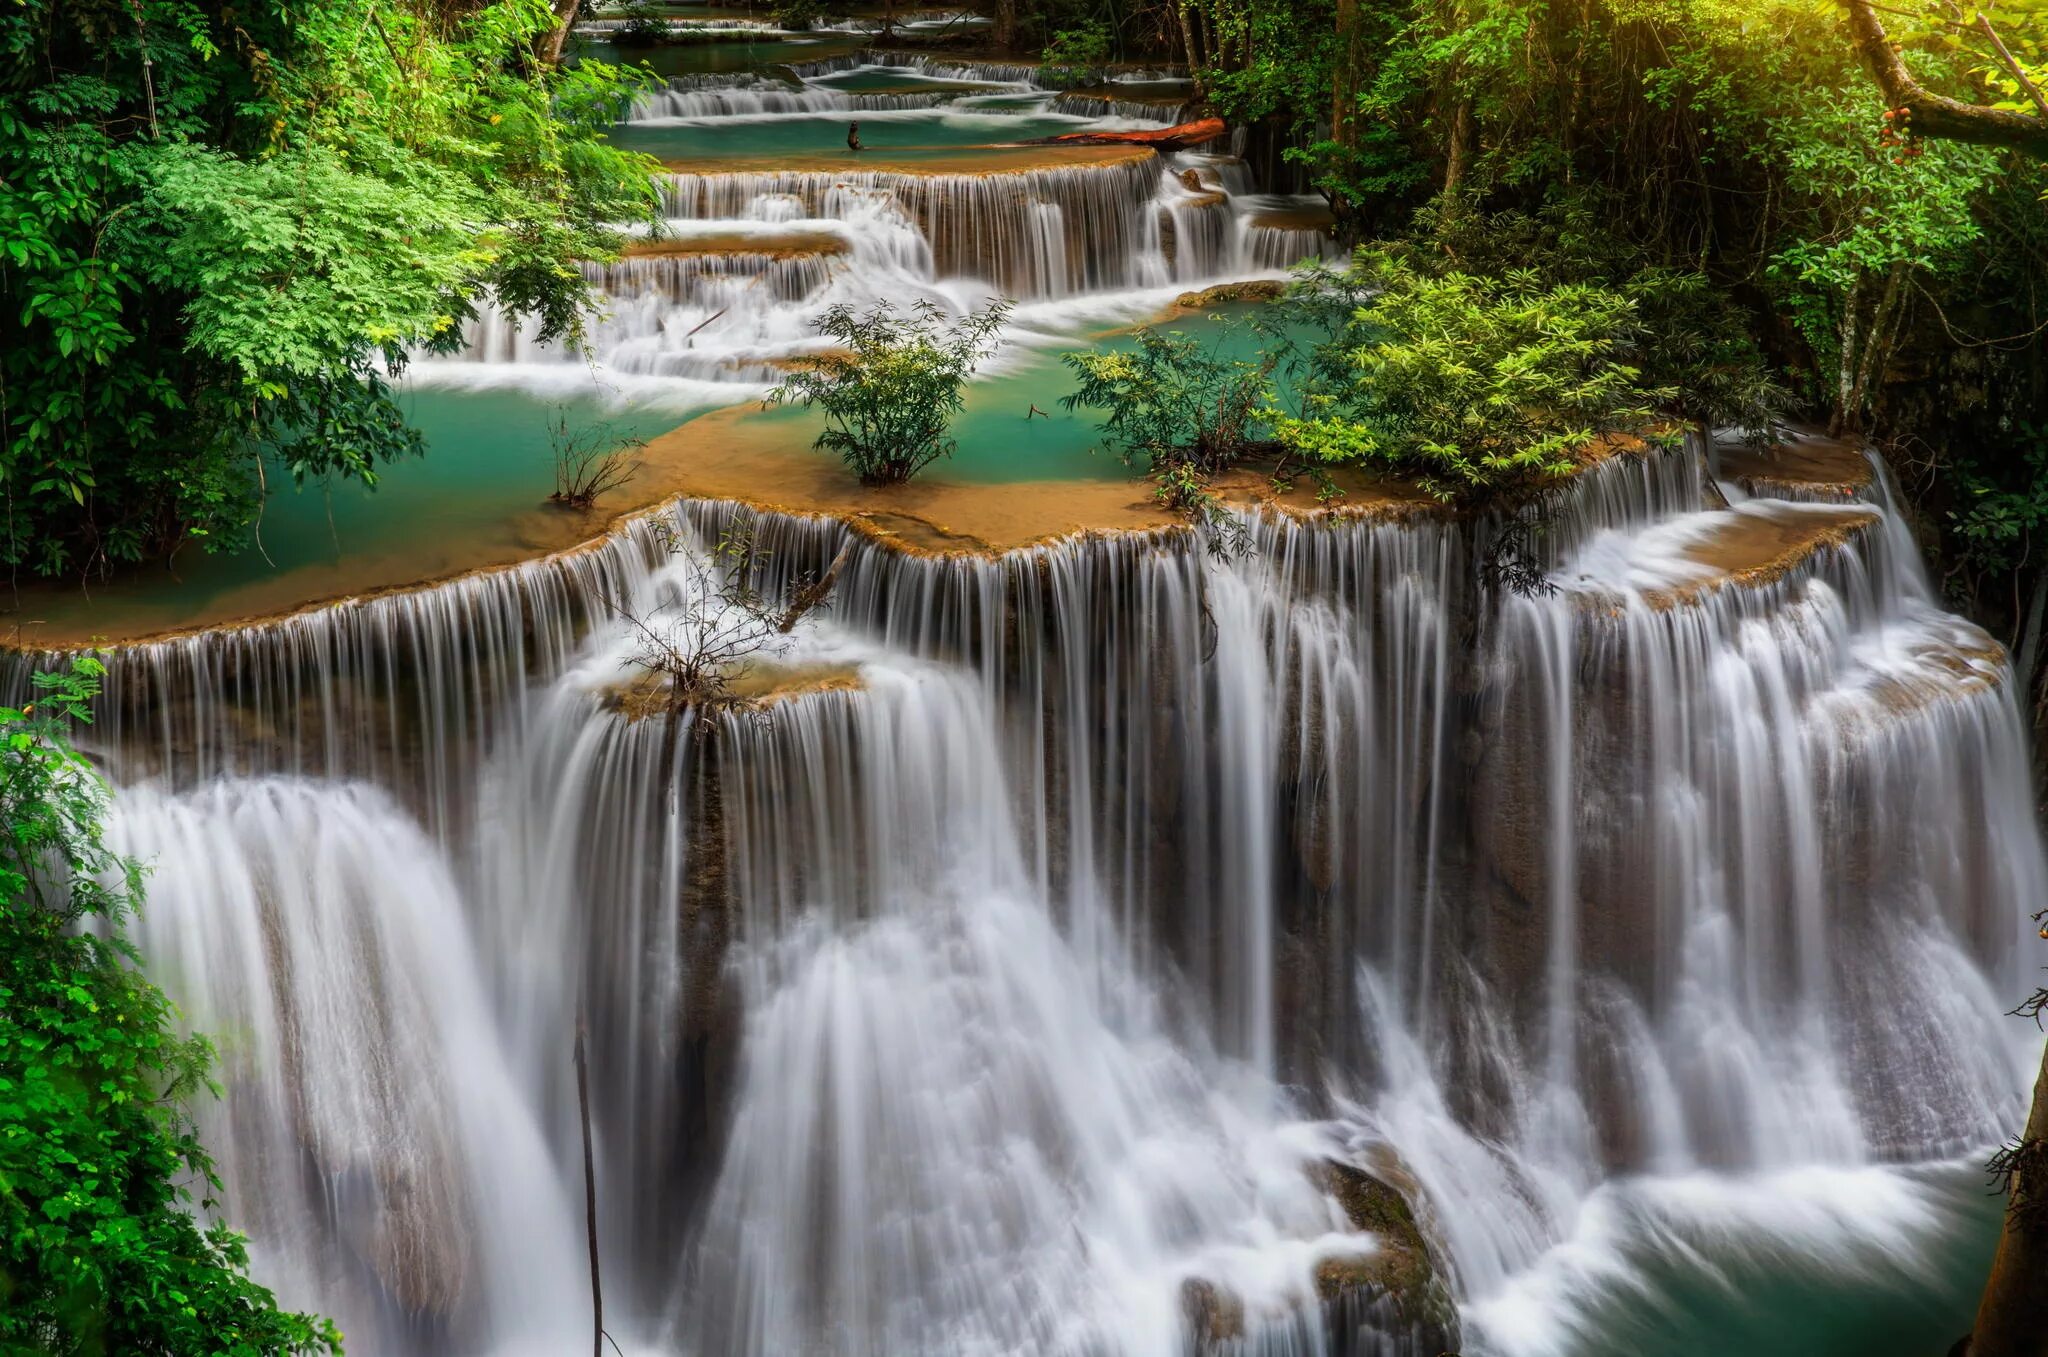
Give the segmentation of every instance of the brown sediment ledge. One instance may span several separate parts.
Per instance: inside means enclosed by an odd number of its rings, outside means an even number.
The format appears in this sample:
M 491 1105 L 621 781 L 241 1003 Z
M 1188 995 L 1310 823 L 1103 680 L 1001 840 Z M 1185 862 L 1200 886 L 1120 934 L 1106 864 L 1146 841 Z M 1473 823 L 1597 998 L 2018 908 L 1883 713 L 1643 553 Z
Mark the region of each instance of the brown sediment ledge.
M 786 424 L 755 418 L 758 406 L 750 404 L 704 415 L 651 441 L 634 479 L 584 512 L 541 506 L 487 526 L 253 579 L 199 600 L 167 600 L 139 576 L 84 592 L 72 585 L 25 585 L 0 620 L 0 645 L 56 649 L 150 641 L 215 629 L 255 625 L 349 601 L 425 589 L 470 576 L 595 549 L 629 519 L 681 498 L 726 500 L 776 512 L 838 518 L 872 541 L 916 555 L 995 554 L 1070 536 L 1186 530 L 1187 518 L 1154 499 L 1152 482 L 1142 478 L 974 484 L 945 480 L 942 469 L 902 486 L 864 486 L 835 459 L 813 450 Z M 1340 497 L 1321 502 L 1318 483 L 1301 476 L 1282 488 L 1273 485 L 1270 466 L 1250 464 L 1217 477 L 1213 486 L 1224 500 L 1300 517 L 1402 517 L 1438 507 L 1415 489 L 1344 470 L 1333 479 Z
M 1778 445 L 1765 447 L 1723 446 L 1717 451 L 1721 476 L 1733 480 L 1755 495 L 1788 489 L 1831 491 L 1845 499 L 1853 498 L 1872 483 L 1872 470 L 1861 441 L 1815 433 L 1797 433 Z
M 901 486 L 863 486 L 836 458 L 814 451 L 789 423 L 758 418 L 755 405 L 718 411 L 653 440 L 648 453 L 690 469 L 677 480 L 683 497 L 732 501 L 769 511 L 838 517 L 871 538 L 917 553 L 995 553 L 1086 531 L 1150 531 L 1177 525 L 1181 520 L 1150 499 L 1150 484 L 1135 479 L 974 484 L 946 480 L 942 465 Z
M 1148 146 L 1022 144 L 959 148 L 872 148 L 860 152 L 836 151 L 804 155 L 759 155 L 664 161 L 664 168 L 672 173 L 705 176 L 752 173 L 888 174 L 939 177 L 988 177 L 1066 168 L 1128 164 L 1157 155 Z
M 753 407 L 737 407 L 706 416 L 654 441 L 650 453 L 666 444 L 716 447 L 716 455 L 699 457 L 694 473 L 684 478 L 684 497 L 734 501 L 768 511 L 835 517 L 888 546 L 920 554 L 994 554 L 1075 535 L 1183 529 L 1187 517 L 1154 499 L 1152 483 L 1144 478 L 974 483 L 947 480 L 942 465 L 901 486 L 864 486 L 838 462 L 792 440 L 788 426 L 750 417 Z M 1411 486 L 1344 468 L 1331 477 L 1338 496 L 1319 500 L 1320 484 L 1297 472 L 1284 487 L 1273 484 L 1271 464 L 1254 461 L 1217 476 L 1211 486 L 1225 501 L 1297 516 L 1402 517 L 1440 509 L 1435 500 Z
M 1973 624 L 1957 622 L 1951 634 L 1911 649 L 1917 668 L 1900 670 L 1881 677 L 1872 692 L 1876 700 L 1889 715 L 1902 716 L 1931 707 L 1937 703 L 1988 691 L 2001 683 L 2006 672 L 2007 655 L 2004 647 Z
M 1203 290 L 1181 293 L 1161 315 L 1162 319 L 1175 318 L 1181 311 L 1202 310 L 1225 304 L 1273 301 L 1285 294 L 1288 284 L 1284 279 L 1258 279 L 1214 285 Z
M 677 258 L 716 255 L 741 255 L 786 258 L 808 255 L 843 255 L 850 249 L 845 237 L 831 232 L 809 231 L 748 233 L 735 231 L 690 236 L 631 240 L 622 251 L 624 259 Z
M 302 566 L 228 585 L 202 599 L 166 600 L 160 592 L 166 568 L 155 567 L 86 590 L 69 583 L 33 583 L 0 597 L 0 645 L 56 649 L 147 641 L 214 629 L 257 624 L 342 602 L 427 588 L 477 574 L 592 549 L 627 520 L 677 498 L 694 459 L 669 434 L 650 443 L 633 478 L 583 511 L 557 508 L 537 499 L 533 507 L 506 518 L 411 540 L 388 548 L 351 552 L 340 560 Z
M 1845 511 L 1834 507 L 1789 505 L 1776 506 L 1769 512 L 1733 513 L 1713 535 L 1684 549 L 1686 558 L 1712 570 L 1712 574 L 1645 595 L 1654 607 L 1674 607 L 1729 585 L 1754 587 L 1779 581 L 1821 550 L 1848 545 L 1880 519 L 1876 510 Z
M 731 701 L 725 705 L 758 712 L 779 703 L 821 693 L 858 691 L 863 685 L 858 668 L 851 664 L 791 663 L 770 657 L 754 657 L 726 677 L 725 694 Z M 605 703 L 631 722 L 665 716 L 679 708 L 671 697 L 668 677 L 651 671 L 606 692 Z
M 1306 206 L 1297 208 L 1269 209 L 1255 212 L 1248 216 L 1247 225 L 1253 228 L 1328 231 L 1334 228 L 1335 220 L 1329 208 L 1321 206 Z

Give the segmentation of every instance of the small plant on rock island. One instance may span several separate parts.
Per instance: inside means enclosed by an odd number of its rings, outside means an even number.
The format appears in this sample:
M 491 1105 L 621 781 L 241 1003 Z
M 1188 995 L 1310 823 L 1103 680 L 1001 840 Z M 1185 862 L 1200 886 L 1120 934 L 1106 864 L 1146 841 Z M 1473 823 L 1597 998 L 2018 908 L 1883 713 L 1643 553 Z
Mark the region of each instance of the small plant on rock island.
M 1147 328 L 1136 331 L 1134 349 L 1068 354 L 1064 360 L 1080 377 L 1075 390 L 1060 400 L 1064 408 L 1090 407 L 1110 411 L 1101 426 L 1107 447 L 1130 465 L 1143 465 L 1157 477 L 1184 468 L 1201 477 L 1221 471 L 1258 447 L 1265 434 L 1260 412 L 1267 400 L 1274 361 L 1270 356 L 1255 362 L 1232 358 L 1182 332 Z
M 1065 361 L 1080 377 L 1075 390 L 1060 400 L 1065 408 L 1091 407 L 1110 412 L 1100 425 L 1106 447 L 1130 465 L 1142 465 L 1155 481 L 1155 499 L 1221 530 L 1214 540 L 1227 551 L 1244 546 L 1235 524 L 1208 485 L 1208 477 L 1269 446 L 1263 410 L 1270 398 L 1276 357 L 1270 353 L 1255 362 L 1223 355 L 1219 343 L 1206 346 L 1181 331 L 1137 330 L 1133 349 L 1068 354 Z
M 946 430 L 963 405 L 962 389 L 967 378 L 995 351 L 1012 304 L 999 300 L 955 320 L 932 302 L 920 301 L 901 312 L 886 301 L 858 314 L 844 303 L 828 309 L 815 324 L 816 331 L 835 345 L 768 393 L 769 401 L 821 407 L 827 424 L 813 446 L 837 453 L 865 485 L 902 483 L 956 449 Z
M 555 471 L 555 488 L 549 502 L 562 508 L 587 509 L 602 495 L 625 484 L 638 470 L 646 439 L 620 433 L 607 421 L 572 429 L 567 408 L 558 406 L 547 427 Z

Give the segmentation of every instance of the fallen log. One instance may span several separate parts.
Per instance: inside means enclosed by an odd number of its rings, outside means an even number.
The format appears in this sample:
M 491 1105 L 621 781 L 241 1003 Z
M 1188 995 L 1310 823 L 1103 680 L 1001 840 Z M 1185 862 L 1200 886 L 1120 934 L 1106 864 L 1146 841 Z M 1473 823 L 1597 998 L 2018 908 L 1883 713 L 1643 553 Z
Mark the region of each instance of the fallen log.
M 1204 144 L 1225 135 L 1226 127 L 1223 119 L 1210 117 L 1165 128 L 1139 131 L 1070 133 L 1039 139 L 1028 144 L 1077 145 L 1112 145 L 1121 144 L 1146 146 L 1162 151 L 1177 151 Z

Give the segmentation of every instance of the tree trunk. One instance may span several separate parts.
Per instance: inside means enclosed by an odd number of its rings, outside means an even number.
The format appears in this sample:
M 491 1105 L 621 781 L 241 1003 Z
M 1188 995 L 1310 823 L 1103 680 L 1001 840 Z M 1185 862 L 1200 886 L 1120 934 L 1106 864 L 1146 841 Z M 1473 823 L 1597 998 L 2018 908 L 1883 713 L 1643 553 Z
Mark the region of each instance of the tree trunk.
M 1862 333 L 1860 315 L 1865 287 L 1865 276 L 1859 271 L 1851 283 L 1842 303 L 1842 312 L 1838 327 L 1838 349 L 1837 395 L 1829 425 L 1829 436 L 1840 437 L 1854 426 L 1856 408 L 1852 401 L 1859 356 L 1859 338 Z
M 2036 1181 L 2045 1175 L 2037 1168 L 2015 1172 L 2001 1237 L 1971 1336 L 1961 1348 L 1970 1357 L 2048 1357 L 2048 1182 Z M 2043 1069 L 2036 1083 L 2031 1111 L 2022 1139 L 2023 1146 L 2048 1147 L 2048 1053 L 2044 1053 Z
M 1187 0 L 1177 0 L 1173 8 L 1178 23 L 1185 59 L 1199 95 L 1205 92 L 1201 56 L 1197 46 Z
M 1862 339 L 1861 350 L 1857 357 L 1853 382 L 1848 393 L 1846 418 L 1850 427 L 1860 429 L 1862 412 L 1868 400 L 1873 381 L 1881 381 L 1890 344 L 1889 337 L 1903 297 L 1902 285 L 1908 269 L 1906 261 L 1895 261 L 1887 270 L 1885 286 Z
M 1356 146 L 1359 0 L 1338 0 L 1336 15 L 1337 50 L 1333 62 L 1331 127 L 1333 142 L 1347 153 Z
M 1017 15 L 1017 0 L 996 0 L 993 13 L 992 37 L 997 48 L 1006 53 L 1013 51 L 1016 39 Z
M 1457 100 L 1453 114 L 1447 154 L 1443 193 L 1442 214 L 1447 217 L 1457 212 L 1456 201 L 1468 169 L 1471 156 L 1473 135 L 1471 103 L 1469 99 L 1460 95 Z
M 2026 608 L 2011 649 L 2014 691 L 2021 696 L 2023 705 L 2036 729 L 2033 741 L 2037 779 L 2040 772 L 2040 754 L 2042 747 L 2038 716 L 2040 705 L 2037 683 L 2044 620 L 2048 620 L 2048 566 L 2035 570 Z
M 571 33 L 580 5 L 580 0 L 553 0 L 554 26 L 542 37 L 538 54 L 543 63 L 548 66 L 558 65 L 567 39 Z

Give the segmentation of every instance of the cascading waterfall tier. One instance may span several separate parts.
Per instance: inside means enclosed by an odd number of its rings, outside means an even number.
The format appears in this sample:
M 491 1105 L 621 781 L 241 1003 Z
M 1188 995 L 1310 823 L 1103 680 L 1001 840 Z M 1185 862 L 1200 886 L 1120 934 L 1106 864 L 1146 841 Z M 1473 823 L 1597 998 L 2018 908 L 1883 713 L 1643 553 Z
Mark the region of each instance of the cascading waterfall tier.
M 658 182 L 668 223 L 618 264 L 585 266 L 609 304 L 589 328 L 589 355 L 617 377 L 714 385 L 689 388 L 715 400 L 717 385 L 761 387 L 820 346 L 812 322 L 829 306 L 920 300 L 957 315 L 996 295 L 1028 303 L 1121 295 L 1142 315 L 1144 293 L 1272 275 L 1333 249 L 1321 201 L 1256 195 L 1243 163 L 1230 155 L 1156 154 L 1140 146 L 1044 146 L 1007 141 L 1007 125 L 1027 118 L 1069 127 L 1156 125 L 1179 111 L 1158 95 L 1161 73 L 1139 71 L 1074 95 L 1042 88 L 1035 67 L 980 64 L 871 52 L 760 73 L 682 75 L 633 104 L 627 126 L 662 145 L 689 145 L 684 129 L 716 130 L 864 112 L 888 121 L 892 143 L 907 149 L 811 158 L 818 168 L 764 169 L 746 160 L 674 161 Z M 476 363 L 508 369 L 515 380 L 559 381 L 578 359 L 487 304 L 467 327 L 460 359 L 419 358 L 421 379 L 470 382 Z M 919 146 L 919 129 L 964 121 L 996 144 L 944 150 Z M 794 232 L 810 237 L 802 249 L 785 249 L 777 239 Z M 822 145 L 840 140 L 828 123 Z
M 1547 518 L 1550 593 L 1485 598 L 1468 528 L 1436 519 L 1244 516 L 1236 555 L 1190 531 L 1075 539 L 998 557 L 902 555 L 837 523 L 688 503 L 587 553 L 266 625 L 116 649 L 94 748 L 124 785 L 116 842 L 156 858 L 164 915 L 140 941 L 194 1019 L 261 1035 L 234 1059 L 212 1136 L 262 1272 L 292 1304 L 342 1310 L 371 1352 L 486 1351 L 582 1330 L 577 1303 L 547 1290 L 573 1271 L 578 1134 L 567 1042 L 580 1017 L 590 1032 L 609 1322 L 622 1339 L 689 1353 L 1421 1352 L 1455 1344 L 1425 1280 L 1434 1269 L 1457 1296 L 1472 1352 L 1565 1352 L 1615 1297 L 1655 1292 L 1671 1241 L 1734 1227 L 1900 1285 L 1855 1239 L 1856 1215 L 1798 1195 L 1853 1181 L 1911 1250 L 1934 1228 L 1914 1166 L 1994 1141 L 2025 1089 L 2026 1053 L 1998 1015 L 2021 985 L 2017 941 L 2045 883 L 2019 723 L 1996 645 L 1937 606 L 1879 476 L 1852 503 L 1716 496 L 1696 449 L 1609 456 Z M 754 659 L 746 713 L 714 720 L 630 702 L 640 627 L 732 605 L 725 570 L 768 599 L 830 574 L 830 599 Z M 1357 1209 L 1337 1173 L 1400 1189 L 1391 1212 Z M 702 554 L 716 540 L 751 542 L 743 562 Z M 454 1070 L 466 1081 L 454 1100 L 421 1095 Z
M 1011 297 L 1030 298 L 1129 286 L 1137 282 L 1149 207 L 1159 188 L 1159 162 L 1147 151 L 1100 157 L 1099 163 L 1046 165 L 1002 173 L 921 174 L 880 170 L 751 172 L 670 174 L 661 181 L 664 209 L 672 217 L 700 220 L 743 218 L 762 199 L 794 200 L 809 217 L 831 217 L 861 194 L 888 195 L 930 244 L 934 268 L 940 277 L 983 277 Z

